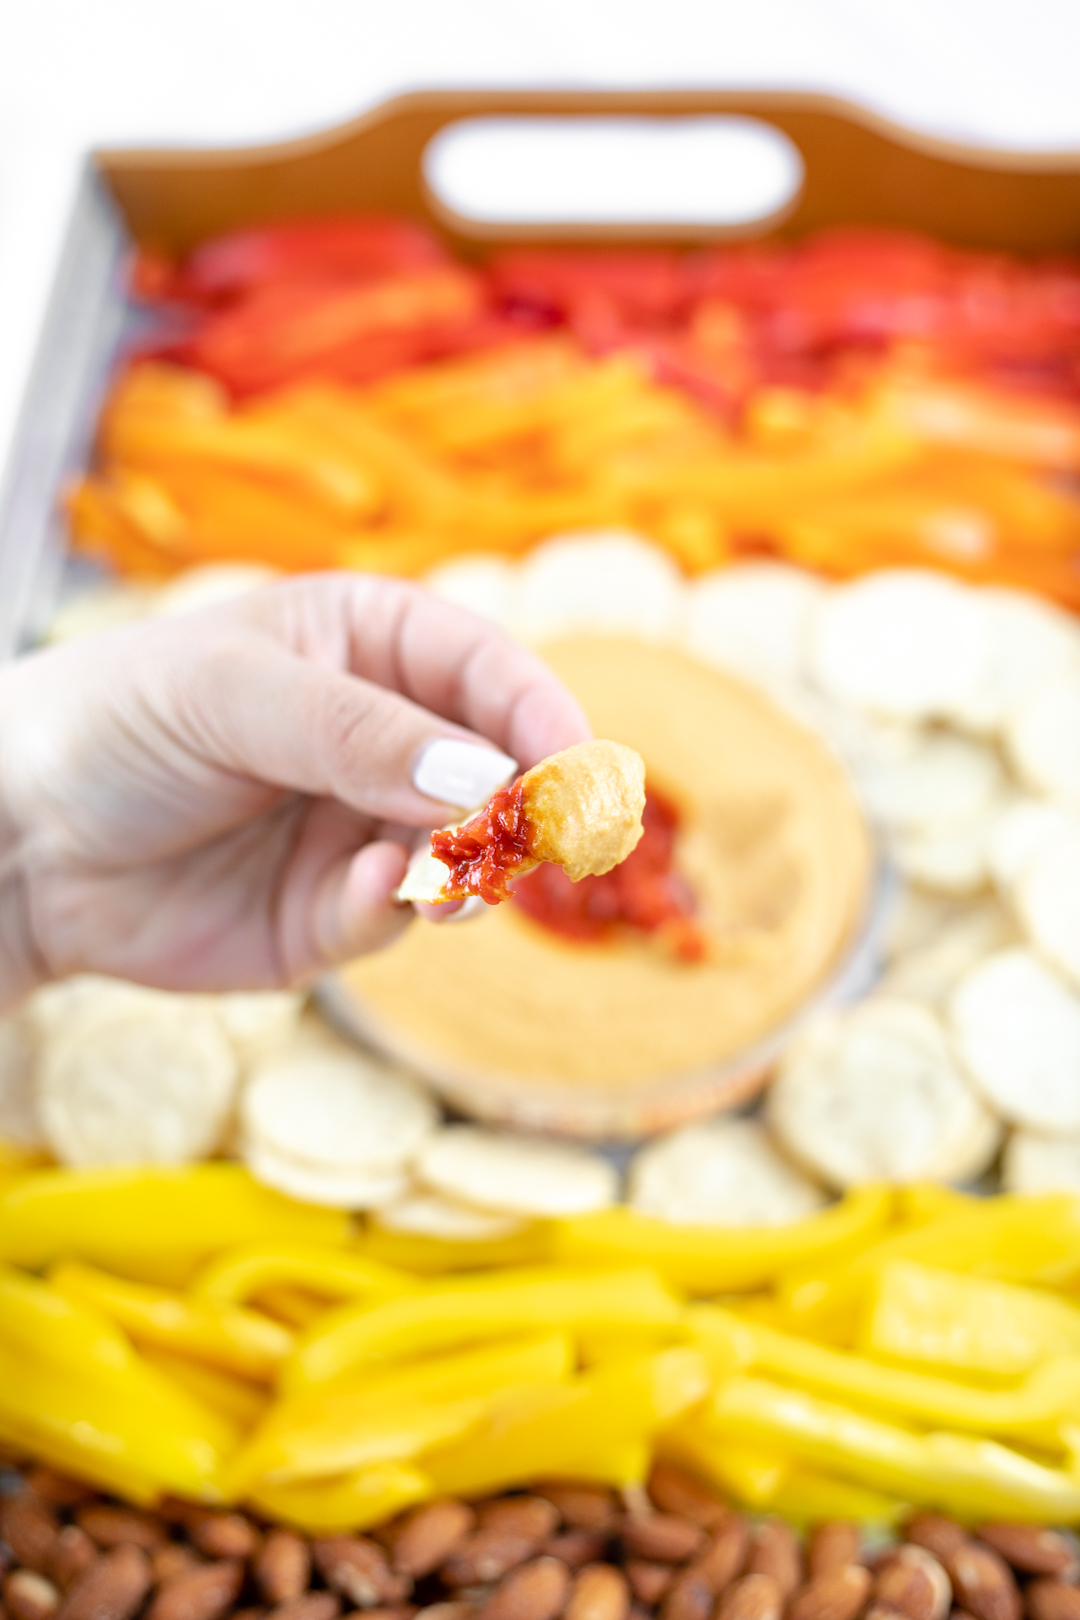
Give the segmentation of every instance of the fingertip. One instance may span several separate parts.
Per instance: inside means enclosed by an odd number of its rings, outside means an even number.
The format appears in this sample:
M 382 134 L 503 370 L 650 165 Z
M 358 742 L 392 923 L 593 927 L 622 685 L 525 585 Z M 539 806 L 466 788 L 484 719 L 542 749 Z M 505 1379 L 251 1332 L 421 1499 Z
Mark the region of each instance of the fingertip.
M 394 895 L 404 877 L 408 862 L 408 852 L 400 845 L 386 840 L 366 845 L 333 875 L 323 894 L 317 933 L 320 951 L 327 963 L 339 962 L 382 948 L 400 935 L 411 921 L 412 908 L 397 901 Z
M 511 743 L 513 751 L 524 767 L 528 767 L 553 754 L 592 738 L 592 729 L 582 707 L 568 690 L 553 678 L 548 682 L 530 688 L 521 698 L 513 717 Z

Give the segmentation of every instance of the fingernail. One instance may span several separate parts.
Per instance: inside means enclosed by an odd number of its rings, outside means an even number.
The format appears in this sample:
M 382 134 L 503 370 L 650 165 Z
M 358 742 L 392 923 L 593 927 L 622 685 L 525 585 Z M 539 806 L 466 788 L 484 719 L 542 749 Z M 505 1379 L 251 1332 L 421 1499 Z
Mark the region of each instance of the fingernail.
M 517 770 L 516 761 L 498 750 L 448 738 L 440 738 L 428 744 L 420 755 L 413 772 L 413 784 L 419 792 L 435 800 L 466 809 L 481 805 Z
M 456 911 L 440 921 L 442 926 L 456 925 L 482 914 L 489 909 L 483 899 L 478 896 L 468 896 Z

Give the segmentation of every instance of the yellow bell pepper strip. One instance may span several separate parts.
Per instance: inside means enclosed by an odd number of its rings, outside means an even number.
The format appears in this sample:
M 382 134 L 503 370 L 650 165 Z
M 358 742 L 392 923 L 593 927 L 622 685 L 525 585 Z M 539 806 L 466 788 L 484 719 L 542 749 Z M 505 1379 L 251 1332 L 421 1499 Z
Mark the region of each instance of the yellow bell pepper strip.
M 893 1204 L 892 1189 L 870 1186 L 855 1190 L 827 1210 L 786 1226 L 754 1229 L 681 1226 L 643 1215 L 624 1206 L 556 1222 L 553 1233 L 553 1258 L 561 1263 L 607 1265 L 635 1263 L 652 1265 L 669 1284 L 697 1296 L 762 1288 L 781 1272 L 797 1264 L 863 1245 L 886 1226 Z
M 366 1469 L 333 1480 L 277 1485 L 262 1481 L 247 1497 L 252 1506 L 274 1521 L 290 1525 L 304 1533 L 324 1535 L 362 1530 L 384 1522 L 408 1507 L 434 1496 L 436 1490 L 427 1475 L 410 1464 L 392 1463 Z
M 909 1259 L 948 1271 L 976 1273 L 1018 1283 L 1064 1286 L 1080 1274 L 1080 1198 L 1055 1195 L 1003 1195 L 990 1199 L 971 1199 L 944 1209 L 936 1219 L 886 1234 L 867 1244 L 857 1256 L 835 1266 L 828 1261 L 793 1266 L 776 1280 L 777 1297 L 797 1330 L 839 1342 L 855 1331 L 868 1285 L 882 1264 L 893 1259 Z
M 1058 1421 L 1080 1410 L 1080 1355 L 1051 1360 L 1035 1368 L 1022 1386 L 1001 1390 L 980 1389 L 918 1371 L 884 1365 L 865 1357 L 819 1345 L 710 1305 L 689 1308 L 687 1328 L 719 1376 L 753 1367 L 787 1382 L 830 1396 L 853 1400 L 859 1405 L 926 1426 L 941 1426 L 1005 1437 L 1038 1446 L 1059 1450 Z M 952 1284 L 960 1279 L 944 1274 Z
M 121 1279 L 79 1262 L 63 1262 L 50 1270 L 49 1281 L 65 1297 L 98 1309 L 124 1329 L 136 1343 L 159 1346 L 253 1379 L 270 1381 L 294 1346 L 294 1336 L 285 1327 L 260 1313 L 239 1306 L 201 1299 Z
M 388 1298 L 415 1289 L 415 1280 L 404 1272 L 350 1249 L 294 1240 L 258 1241 L 230 1248 L 215 1256 L 191 1279 L 190 1292 L 196 1296 L 221 1303 L 242 1304 L 280 1284 L 294 1284 L 312 1294 L 331 1300 Z
M 264 1290 L 250 1302 L 252 1308 L 282 1323 L 286 1328 L 297 1332 L 305 1330 L 324 1314 L 329 1303 L 298 1287 L 287 1284 L 278 1284 Z
M 860 1337 L 862 1346 L 871 1355 L 953 1369 L 968 1375 L 1007 1379 L 1023 1375 L 1050 1357 L 1080 1356 L 1080 1308 L 1048 1293 L 979 1277 L 964 1276 L 909 1261 L 894 1260 L 880 1267 L 872 1285 Z
M 910 1505 L 893 1497 L 802 1466 L 795 1466 L 785 1472 L 776 1490 L 766 1505 L 770 1511 L 804 1528 L 829 1520 L 842 1519 L 892 1528 L 911 1513 Z
M 416 1292 L 370 1305 L 349 1303 L 333 1309 L 301 1339 L 282 1371 L 282 1388 L 288 1392 L 323 1383 L 351 1366 L 403 1356 L 416 1356 L 557 1324 L 569 1330 L 626 1326 L 632 1328 L 673 1325 L 680 1320 L 681 1306 L 649 1268 L 589 1273 L 552 1267 L 509 1270 L 427 1285 Z
M 386 1460 L 402 1460 L 468 1429 L 472 1421 L 515 1388 L 565 1381 L 573 1369 L 573 1348 L 567 1334 L 551 1333 L 372 1372 L 327 1386 L 290 1400 L 279 1401 L 232 1465 L 229 1477 L 238 1492 L 260 1477 L 281 1481 L 339 1474 Z
M 250 1241 L 299 1240 L 330 1245 L 347 1243 L 352 1222 L 343 1212 L 297 1203 L 262 1186 L 239 1164 L 218 1161 L 183 1167 L 111 1167 L 88 1170 L 50 1169 L 37 1172 L 0 1192 L 0 1258 L 36 1268 L 58 1258 L 77 1257 L 142 1280 L 177 1284 L 190 1276 L 196 1266 L 224 1247 Z
M 704 1429 L 696 1410 L 660 1434 L 657 1443 L 657 1455 L 699 1476 L 725 1496 L 729 1496 L 750 1508 L 763 1511 L 774 1498 L 793 1466 L 791 1459 L 779 1451 L 717 1435 Z
M 235 1427 L 141 1359 L 124 1335 L 99 1312 L 66 1298 L 39 1280 L 3 1267 L 0 1271 L 0 1421 L 6 1432 L 15 1429 L 52 1446 L 83 1460 L 80 1472 L 91 1472 L 102 1459 L 124 1474 L 185 1495 L 219 1496 L 221 1460 L 235 1442 Z
M 441 1493 L 471 1495 L 529 1482 L 538 1477 L 574 1477 L 624 1485 L 641 1480 L 648 1468 L 651 1435 L 703 1400 L 709 1388 L 704 1359 L 694 1350 L 676 1347 L 637 1360 L 615 1363 L 587 1372 L 563 1384 L 543 1385 L 507 1396 L 463 1442 L 429 1453 L 419 1460 Z
M 942 1431 L 921 1434 L 807 1393 L 759 1378 L 737 1375 L 723 1382 L 701 1409 L 701 1425 L 719 1437 L 773 1447 L 811 1465 L 918 1504 L 937 1507 L 966 1519 L 1002 1517 L 1042 1522 L 1073 1523 L 1080 1521 L 1080 1479 L 1064 1471 L 1045 1466 L 996 1442 Z
M 551 1232 L 547 1222 L 537 1222 L 505 1238 L 479 1241 L 452 1241 L 389 1230 L 369 1221 L 360 1239 L 363 1254 L 373 1261 L 409 1273 L 427 1276 L 543 1263 L 551 1258 Z
M 239 1437 L 264 1417 L 270 1404 L 270 1396 L 266 1387 L 171 1351 L 144 1346 L 140 1352 L 142 1359 L 151 1366 L 155 1367 L 210 1409 L 235 1426 Z

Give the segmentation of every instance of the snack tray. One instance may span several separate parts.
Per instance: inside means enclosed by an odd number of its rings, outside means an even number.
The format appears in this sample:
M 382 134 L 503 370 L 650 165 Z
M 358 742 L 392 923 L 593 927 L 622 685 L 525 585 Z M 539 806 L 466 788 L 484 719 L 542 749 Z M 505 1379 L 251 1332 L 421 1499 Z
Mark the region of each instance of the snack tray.
M 417 218 L 442 231 L 457 250 L 471 255 L 511 242 L 662 242 L 685 245 L 704 240 L 792 236 L 834 225 L 863 224 L 921 230 L 964 245 L 1039 253 L 1080 245 L 1080 155 L 1011 154 L 953 145 L 908 133 L 850 104 L 817 95 L 761 92 L 420 92 L 397 98 L 328 133 L 270 146 L 233 150 L 96 151 L 85 162 L 0 496 L 0 659 L 33 645 L 63 592 L 76 586 L 86 566 L 69 564 L 59 496 L 90 456 L 96 416 L 114 359 L 138 337 L 145 317 L 124 295 L 124 273 L 131 242 L 180 251 L 206 235 L 276 217 L 377 211 Z M 441 203 L 425 177 L 425 150 L 440 132 L 463 119 L 754 119 L 780 132 L 797 149 L 803 172 L 798 190 L 784 209 L 734 227 L 657 224 L 494 225 L 464 218 Z

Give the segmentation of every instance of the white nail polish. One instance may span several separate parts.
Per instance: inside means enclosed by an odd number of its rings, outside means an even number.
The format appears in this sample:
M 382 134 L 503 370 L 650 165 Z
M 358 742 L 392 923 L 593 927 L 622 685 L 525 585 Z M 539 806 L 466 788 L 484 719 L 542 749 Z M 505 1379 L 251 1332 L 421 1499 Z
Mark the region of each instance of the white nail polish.
M 419 792 L 435 800 L 470 810 L 483 803 L 517 771 L 517 763 L 500 751 L 450 738 L 441 738 L 427 745 L 420 755 L 413 772 L 413 784 Z

